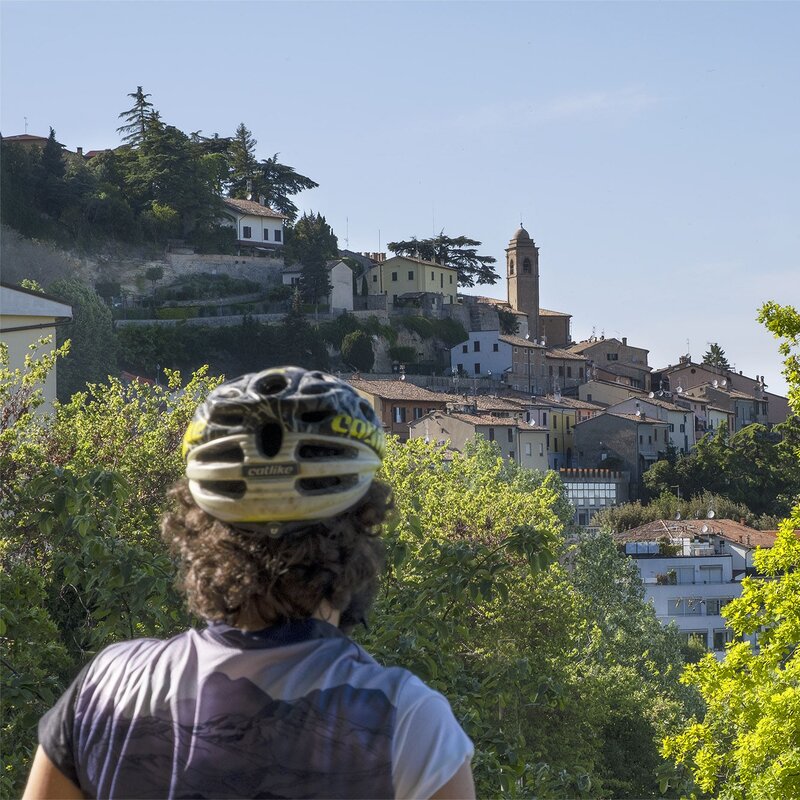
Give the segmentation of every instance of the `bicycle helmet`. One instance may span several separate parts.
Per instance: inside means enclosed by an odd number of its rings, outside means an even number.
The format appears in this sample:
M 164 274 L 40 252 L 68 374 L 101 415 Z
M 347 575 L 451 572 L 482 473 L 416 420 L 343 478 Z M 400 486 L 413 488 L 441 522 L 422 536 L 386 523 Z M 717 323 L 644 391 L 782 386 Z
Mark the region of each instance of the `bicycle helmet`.
M 329 374 L 290 366 L 249 374 L 222 384 L 212 391 L 196 411 L 182 442 L 190 491 L 198 506 L 214 517 L 229 523 L 282 523 L 330 518 L 355 505 L 366 493 L 384 455 L 385 439 L 381 424 L 370 403 L 345 382 Z

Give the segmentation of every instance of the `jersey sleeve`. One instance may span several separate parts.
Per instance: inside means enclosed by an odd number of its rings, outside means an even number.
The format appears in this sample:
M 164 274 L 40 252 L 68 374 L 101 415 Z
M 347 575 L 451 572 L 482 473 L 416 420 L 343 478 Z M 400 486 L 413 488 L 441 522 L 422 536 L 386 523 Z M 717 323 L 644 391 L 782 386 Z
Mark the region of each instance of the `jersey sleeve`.
M 79 785 L 74 756 L 73 740 L 74 732 L 75 706 L 90 665 L 87 664 L 51 709 L 43 715 L 38 724 L 38 735 L 39 743 L 53 764 L 75 784 Z
M 397 715 L 392 748 L 393 779 L 396 798 L 428 798 L 450 780 L 464 762 L 472 758 L 474 748 L 472 743 L 456 720 L 448 702 L 442 695 L 426 686 L 418 678 L 411 676 L 402 689 L 398 700 Z

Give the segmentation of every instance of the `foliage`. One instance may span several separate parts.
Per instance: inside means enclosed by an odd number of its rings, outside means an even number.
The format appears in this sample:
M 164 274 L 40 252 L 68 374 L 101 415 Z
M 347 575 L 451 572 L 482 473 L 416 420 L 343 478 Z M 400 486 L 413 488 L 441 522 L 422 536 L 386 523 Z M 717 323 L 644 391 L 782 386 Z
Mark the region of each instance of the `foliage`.
M 497 310 L 499 321 L 500 333 L 504 335 L 515 335 L 519 333 L 520 321 L 516 314 L 504 308 L 498 308 Z
M 155 299 L 160 302 L 213 299 L 238 295 L 256 293 L 260 288 L 257 282 L 244 278 L 239 278 L 224 274 L 214 274 L 203 272 L 180 277 L 166 286 L 160 287 L 155 291 Z
M 398 324 L 415 333 L 422 339 L 437 339 L 449 347 L 453 346 L 467 339 L 468 335 L 462 324 L 456 320 L 450 318 L 438 319 L 433 319 L 417 316 L 402 316 Z
M 684 682 L 698 689 L 707 707 L 704 716 L 697 716 L 679 732 L 665 738 L 662 751 L 678 765 L 690 771 L 701 790 L 727 800 L 767 800 L 775 797 L 800 797 L 800 583 L 800 541 L 794 532 L 800 528 L 800 503 L 780 526 L 778 538 L 770 550 L 758 550 L 753 559 L 760 578 L 744 578 L 741 596 L 725 605 L 724 616 L 737 637 L 756 634 L 759 643 L 757 651 L 747 640 L 729 644 L 725 660 L 719 663 L 710 655 L 685 670 Z M 779 339 L 793 412 L 800 412 L 800 370 L 796 349 L 800 340 L 800 315 L 793 307 L 768 303 L 761 309 L 760 318 Z M 794 456 L 800 459 L 800 448 L 795 443 Z
M 301 288 L 304 300 L 309 303 L 315 304 L 326 300 L 332 288 L 328 266 L 328 261 L 336 257 L 338 253 L 338 240 L 325 218 L 320 213 L 306 212 L 294 226 L 287 227 L 284 255 L 286 264 L 300 263 L 302 267 Z
M 408 346 L 395 345 L 390 347 L 388 351 L 389 355 L 392 360 L 405 364 L 411 364 L 415 362 L 417 358 L 417 352 L 415 348 Z
M 653 495 L 660 494 L 677 485 L 683 496 L 691 497 L 704 490 L 719 494 L 738 504 L 742 504 L 755 514 L 782 515 L 787 513 L 800 492 L 800 466 L 793 450 L 793 444 L 800 439 L 800 420 L 791 418 L 771 430 L 760 424 L 751 424 L 730 435 L 724 422 L 717 431 L 705 435 L 690 454 L 678 456 L 657 462 L 644 475 L 644 484 Z
M 386 247 L 397 255 L 408 255 L 448 266 L 458 269 L 458 285 L 472 287 L 476 284 L 493 284 L 500 280 L 492 265 L 497 262 L 493 256 L 479 255 L 477 249 L 482 243 L 464 236 L 449 237 L 442 231 L 438 236 L 420 240 L 414 237 L 409 240 L 388 243 Z
M 724 351 L 718 343 L 711 343 L 708 351 L 704 354 L 702 363 L 706 365 L 716 367 L 723 370 L 730 370 L 731 366 L 728 361 Z
M 343 338 L 341 349 L 341 354 L 343 359 L 347 365 L 358 371 L 365 372 L 371 371 L 375 360 L 371 337 L 359 330 L 348 334 Z
M 658 740 L 675 720 L 684 718 L 688 692 L 678 685 L 679 649 L 676 633 L 662 628 L 643 598 L 643 588 L 634 567 L 617 553 L 607 536 L 566 545 L 563 528 L 572 515 L 557 475 L 533 473 L 504 462 L 495 446 L 479 439 L 463 453 L 446 457 L 445 450 L 415 439 L 403 445 L 390 441 L 382 475 L 394 488 L 397 512 L 388 530 L 388 565 L 372 626 L 363 642 L 383 662 L 406 666 L 447 696 L 476 745 L 475 771 L 479 796 L 596 797 L 653 797 L 657 795 Z
M 68 339 L 71 343 L 69 355 L 59 364 L 57 386 L 59 399 L 64 401 L 85 388 L 88 383 L 104 381 L 108 375 L 116 373 L 117 365 L 112 326 L 111 311 L 96 292 L 75 278 L 54 282 L 49 288 L 50 293 L 72 307 L 72 321 L 57 328 L 57 340 L 60 345 Z
M 142 86 L 138 86 L 136 91 L 127 95 L 135 102 L 132 108 L 119 114 L 118 117 L 125 123 L 117 129 L 117 133 L 122 134 L 122 142 L 133 147 L 140 145 L 145 135 L 146 124 L 153 111 L 153 105 L 148 99 L 151 95 L 143 92 Z

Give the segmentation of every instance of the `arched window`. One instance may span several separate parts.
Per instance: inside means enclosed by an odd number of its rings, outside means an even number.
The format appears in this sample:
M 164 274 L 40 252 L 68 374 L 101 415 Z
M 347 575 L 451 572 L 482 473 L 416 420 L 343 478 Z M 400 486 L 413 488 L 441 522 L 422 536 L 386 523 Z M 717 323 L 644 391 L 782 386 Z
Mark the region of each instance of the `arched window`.
M 509 274 L 513 275 L 515 273 L 515 269 L 514 260 L 510 258 L 509 263 Z
M 530 273 L 531 271 L 531 263 L 530 259 L 526 257 L 523 262 L 523 272 L 526 273 Z

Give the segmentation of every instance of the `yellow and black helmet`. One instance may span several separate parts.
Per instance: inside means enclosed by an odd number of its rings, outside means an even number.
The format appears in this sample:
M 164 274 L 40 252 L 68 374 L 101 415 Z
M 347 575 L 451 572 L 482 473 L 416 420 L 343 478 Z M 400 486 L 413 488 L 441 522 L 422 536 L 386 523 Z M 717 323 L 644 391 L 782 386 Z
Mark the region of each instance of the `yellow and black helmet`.
M 199 507 L 221 521 L 236 523 L 277 523 L 328 519 L 356 504 L 366 493 L 382 460 L 386 439 L 373 407 L 347 383 L 327 373 L 283 366 L 244 376 L 218 386 L 197 409 L 182 442 L 190 491 Z

